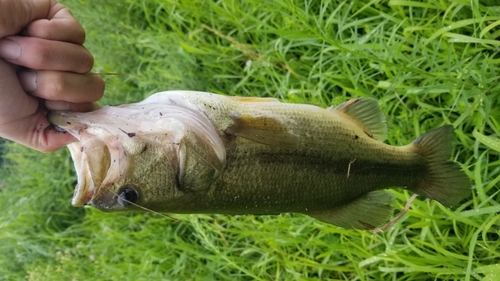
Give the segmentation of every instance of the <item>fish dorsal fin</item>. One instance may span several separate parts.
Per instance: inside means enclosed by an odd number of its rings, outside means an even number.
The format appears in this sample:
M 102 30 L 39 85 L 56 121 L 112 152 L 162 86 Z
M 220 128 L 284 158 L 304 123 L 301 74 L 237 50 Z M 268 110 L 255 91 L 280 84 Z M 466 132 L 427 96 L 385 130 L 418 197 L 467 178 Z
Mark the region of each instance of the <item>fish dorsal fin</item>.
M 356 98 L 343 103 L 336 107 L 330 107 L 329 110 L 342 112 L 347 115 L 362 128 L 368 136 L 381 141 L 385 141 L 387 136 L 387 128 L 384 116 L 379 107 L 377 100 L 370 98 Z
M 358 229 L 371 230 L 382 226 L 387 222 L 388 222 L 393 214 L 393 209 L 391 205 L 394 199 L 393 195 L 385 191 L 372 191 L 345 205 L 333 208 L 329 210 L 317 212 L 308 212 L 306 214 L 322 221 L 349 229 Z
M 275 98 L 271 98 L 267 97 L 266 98 L 260 97 L 245 97 L 233 96 L 229 96 L 227 97 L 235 101 L 242 102 L 280 102 L 279 100 Z
M 234 135 L 260 143 L 277 146 L 286 147 L 292 147 L 298 144 L 299 140 L 299 136 L 288 131 L 285 124 L 277 117 L 270 114 L 261 114 L 255 115 L 233 113 L 230 116 L 234 123 L 226 131 L 226 133 Z

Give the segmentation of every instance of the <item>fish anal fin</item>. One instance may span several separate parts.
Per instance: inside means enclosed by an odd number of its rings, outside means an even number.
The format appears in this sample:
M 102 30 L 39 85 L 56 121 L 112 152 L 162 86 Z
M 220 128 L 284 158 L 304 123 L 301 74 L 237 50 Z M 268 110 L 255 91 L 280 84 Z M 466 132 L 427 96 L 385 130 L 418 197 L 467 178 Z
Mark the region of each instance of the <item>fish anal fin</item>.
M 377 100 L 370 98 L 355 98 L 343 103 L 336 107 L 330 107 L 329 110 L 341 112 L 343 113 L 362 128 L 369 137 L 382 141 L 386 140 L 387 134 L 387 127 L 385 122 L 385 118 L 379 107 Z
M 246 97 L 232 96 L 227 97 L 235 101 L 242 102 L 280 102 L 279 100 L 275 98 L 271 98 L 267 97 L 266 98 L 260 97 Z
M 393 213 L 393 208 L 391 205 L 394 199 L 393 195 L 385 191 L 372 191 L 347 204 L 324 211 L 312 212 L 307 212 L 306 214 L 319 220 L 339 226 L 348 229 L 352 229 L 371 230 L 382 226 L 389 221 Z
M 292 147 L 298 144 L 299 140 L 299 136 L 288 131 L 285 124 L 275 116 L 259 115 L 241 115 L 234 112 L 231 117 L 233 121 L 233 125 L 226 130 L 226 133 L 234 135 L 260 143 L 269 145 L 285 147 Z

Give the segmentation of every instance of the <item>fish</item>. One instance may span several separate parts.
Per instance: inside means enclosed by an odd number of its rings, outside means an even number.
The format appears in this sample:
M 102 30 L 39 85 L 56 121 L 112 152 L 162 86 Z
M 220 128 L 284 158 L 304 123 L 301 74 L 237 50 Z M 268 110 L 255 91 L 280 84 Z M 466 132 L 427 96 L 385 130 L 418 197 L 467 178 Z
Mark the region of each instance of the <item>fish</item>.
M 447 207 L 453 207 L 471 193 L 470 182 L 460 165 L 450 160 L 454 127 L 445 125 L 420 136 L 408 145 L 396 146 L 386 144 L 387 126 L 377 100 L 370 98 L 354 98 L 339 105 L 323 108 L 314 105 L 285 103 L 273 98 L 227 96 L 197 91 L 167 91 L 154 94 L 140 102 L 115 106 L 106 106 L 90 113 L 50 111 L 48 118 L 55 127 L 74 136 L 78 141 L 68 145 L 77 175 L 77 183 L 72 201 L 73 206 L 89 205 L 103 211 L 127 211 L 138 210 L 176 214 L 276 215 L 282 213 L 301 213 L 331 224 L 349 229 L 373 230 L 387 223 L 394 214 L 394 195 L 386 189 L 400 188 L 437 201 Z

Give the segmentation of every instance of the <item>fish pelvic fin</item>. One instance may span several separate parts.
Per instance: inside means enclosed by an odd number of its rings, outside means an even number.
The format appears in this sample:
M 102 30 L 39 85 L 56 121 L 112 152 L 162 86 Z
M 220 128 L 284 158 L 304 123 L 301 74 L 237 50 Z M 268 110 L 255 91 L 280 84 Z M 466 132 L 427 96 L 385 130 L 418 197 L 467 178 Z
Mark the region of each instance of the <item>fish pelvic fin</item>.
M 362 128 L 367 135 L 373 138 L 381 141 L 385 141 L 387 137 L 387 126 L 385 122 L 385 118 L 378 104 L 377 100 L 370 98 L 355 98 L 341 104 L 336 107 L 330 107 L 329 110 L 341 112 L 348 116 L 353 121 Z
M 428 174 L 420 183 L 413 187 L 408 187 L 409 190 L 418 194 L 438 201 L 447 207 L 451 207 L 457 204 L 471 193 L 471 187 L 469 179 L 457 163 L 448 160 L 451 153 L 451 145 L 453 134 L 453 127 L 450 125 L 446 125 L 429 132 L 419 137 L 410 144 L 421 157 L 425 159 L 427 166 Z
M 391 204 L 394 200 L 394 196 L 390 193 L 386 191 L 377 190 L 365 194 L 353 201 L 344 205 L 323 211 L 311 212 L 307 212 L 306 214 L 319 220 L 345 228 L 350 229 L 373 230 L 379 228 L 389 221 L 393 214 L 393 208 Z

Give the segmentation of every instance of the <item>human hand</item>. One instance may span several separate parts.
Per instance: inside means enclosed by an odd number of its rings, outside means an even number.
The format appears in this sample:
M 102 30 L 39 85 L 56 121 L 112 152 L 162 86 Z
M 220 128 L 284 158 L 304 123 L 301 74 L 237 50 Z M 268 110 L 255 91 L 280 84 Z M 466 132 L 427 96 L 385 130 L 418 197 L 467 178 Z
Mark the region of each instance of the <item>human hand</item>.
M 0 4 L 0 136 L 44 152 L 52 152 L 75 140 L 71 135 L 53 131 L 46 117 L 47 110 L 89 111 L 98 107 L 94 102 L 102 97 L 104 90 L 104 82 L 100 77 L 89 72 L 93 66 L 93 57 L 82 45 L 85 39 L 84 30 L 66 7 L 54 0 L 2 0 Z

